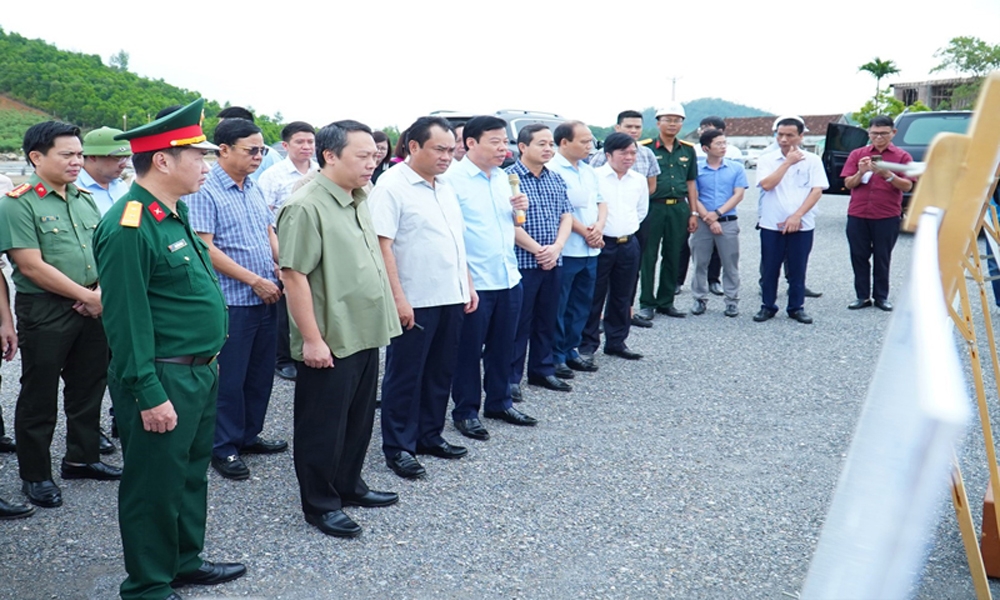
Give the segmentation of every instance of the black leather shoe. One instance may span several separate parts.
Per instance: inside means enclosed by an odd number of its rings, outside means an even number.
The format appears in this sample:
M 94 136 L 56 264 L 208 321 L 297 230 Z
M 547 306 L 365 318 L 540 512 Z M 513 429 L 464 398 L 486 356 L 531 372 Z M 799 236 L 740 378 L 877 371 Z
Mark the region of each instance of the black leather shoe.
M 410 479 L 418 479 L 426 476 L 426 471 L 413 455 L 405 451 L 401 451 L 396 453 L 393 457 L 387 457 L 386 461 L 389 468 L 400 477 Z
M 390 492 L 383 492 L 371 490 L 364 495 L 356 497 L 341 497 L 343 506 L 351 506 L 367 508 L 384 507 L 398 503 L 399 498 L 398 494 Z
M 22 486 L 22 492 L 27 496 L 29 501 L 34 505 L 46 508 L 52 508 L 61 506 L 63 502 L 60 488 L 51 480 L 37 482 L 31 482 L 23 481 Z
M 889 312 L 893 311 L 893 307 L 890 302 L 883 300 L 874 300 L 874 306 L 884 311 Z
M 710 282 L 709 285 L 709 290 L 713 295 L 720 296 L 724 295 L 724 291 L 720 282 Z
M 242 454 L 271 454 L 285 452 L 288 448 L 288 443 L 283 440 L 267 440 L 258 436 L 251 444 L 243 446 L 240 450 Z
M 500 412 L 484 411 L 483 415 L 487 418 L 502 420 L 512 425 L 527 426 L 533 426 L 537 424 L 537 420 L 512 407 Z
M 642 358 L 643 354 L 632 351 L 624 346 L 620 349 L 611 349 L 605 348 L 604 353 L 608 355 L 616 356 L 628 360 L 638 360 Z
M 822 292 L 817 292 L 810 290 L 807 286 L 804 289 L 804 296 L 811 298 L 818 298 L 823 296 Z
M 464 436 L 475 440 L 486 441 L 490 439 L 489 433 L 478 418 L 454 421 L 455 428 Z
M 675 296 L 681 294 L 683 290 L 683 286 L 678 284 L 675 288 L 674 293 Z
M 707 300 L 696 300 L 696 301 L 691 311 L 692 314 L 697 316 L 701 315 L 705 313 L 707 308 Z
M 763 322 L 772 319 L 776 315 L 776 311 L 774 311 L 764 308 L 763 308 L 753 317 L 753 321 L 758 322 Z
M 116 439 L 120 438 L 116 419 L 113 415 L 111 418 L 111 437 Z
M 724 316 L 733 318 L 739 316 L 739 311 L 736 305 L 728 305 L 727 306 L 724 312 Z
M 555 376 L 549 375 L 551 376 L 539 377 L 529 377 L 527 382 L 531 385 L 543 387 L 553 391 L 568 392 L 572 390 L 571 386 Z
M 787 313 L 790 318 L 804 324 L 812 324 L 814 320 L 801 309 Z
M 440 444 L 432 446 L 424 446 L 418 445 L 416 448 L 416 454 L 421 455 L 429 455 L 445 459 L 457 459 L 466 455 L 469 451 L 464 447 L 453 445 L 443 440 Z
M 6 435 L 2 435 L 4 436 L 0 436 L 0 452 L 8 453 L 12 453 L 16 452 L 16 444 L 14 440 Z
M 187 585 L 215 585 L 231 581 L 242 577 L 246 572 L 246 566 L 240 563 L 213 563 L 209 561 L 204 561 L 198 570 L 190 574 L 178 575 L 171 583 L 171 587 L 179 587 Z
M 592 360 L 588 360 L 581 358 L 571 358 L 566 360 L 566 365 L 571 369 L 575 371 L 588 372 L 595 372 L 598 370 L 598 366 Z
M 362 528 L 345 514 L 342 510 L 337 510 L 325 513 L 321 515 L 305 515 L 305 520 L 309 523 L 317 527 L 322 533 L 332 536 L 350 538 L 356 537 L 361 534 Z
M 514 402 L 523 402 L 523 397 L 522 392 L 519 384 L 515 384 L 511 383 L 513 384 L 509 384 L 509 392 L 513 403 Z
M 88 479 L 108 481 L 121 479 L 122 472 L 121 468 L 116 467 L 99 462 L 83 465 L 72 465 L 68 463 L 63 459 L 61 467 L 61 476 L 63 480 L 74 479 Z
M 559 364 L 555 365 L 555 376 L 560 379 L 571 379 L 575 378 L 575 373 L 564 362 Z
M 659 314 L 663 314 L 671 317 L 678 318 L 686 318 L 686 314 L 680 311 L 673 306 L 663 309 L 657 308 L 656 311 Z
M 223 458 L 212 457 L 211 462 L 212 467 L 223 477 L 232 480 L 245 480 L 249 478 L 250 474 L 249 469 L 239 455 L 233 455 Z
M 631 317 L 631 326 L 635 327 L 644 328 L 652 328 L 653 325 L 651 320 L 648 320 L 643 318 L 637 314 L 636 314 Z
M 99 437 L 99 453 L 103 455 L 107 455 L 112 454 L 116 451 L 116 447 L 106 435 L 101 431 Z
M 869 299 L 862 299 L 858 298 L 846 307 L 850 310 L 857 310 L 873 306 L 872 305 L 872 301 Z
M 1 498 L 0 500 L 0 520 L 10 520 L 24 518 L 33 515 L 35 511 L 33 507 L 26 505 L 9 503 Z
M 647 308 L 640 308 L 637 312 L 636 310 L 635 316 L 648 321 L 652 321 L 654 319 L 655 313 L 653 308 Z
M 293 365 L 283 365 L 275 368 L 275 374 L 279 377 L 286 380 L 291 381 L 295 381 L 297 376 L 297 368 Z

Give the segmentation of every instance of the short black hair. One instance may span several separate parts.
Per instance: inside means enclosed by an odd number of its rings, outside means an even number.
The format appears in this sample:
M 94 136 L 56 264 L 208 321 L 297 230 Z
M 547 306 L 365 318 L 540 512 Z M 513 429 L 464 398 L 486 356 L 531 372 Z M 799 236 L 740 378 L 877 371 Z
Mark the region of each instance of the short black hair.
M 316 145 L 317 161 L 321 169 L 326 166 L 326 161 L 323 155 L 325 151 L 330 151 L 339 158 L 347 144 L 349 132 L 362 132 L 372 135 L 372 130 L 366 125 L 354 120 L 341 120 L 329 124 L 318 131 L 316 135 Z
M 702 119 L 699 125 L 702 127 L 709 126 L 718 130 L 725 131 L 726 127 L 725 121 L 721 118 L 717 116 L 709 116 Z
M 447 132 L 453 133 L 453 129 L 449 121 L 445 118 L 433 116 L 424 116 L 417 119 L 406 131 L 406 142 L 407 148 L 410 141 L 416 141 L 421 149 L 430 137 L 432 127 L 436 126 Z
M 311 125 L 303 121 L 293 121 L 284 127 L 281 132 L 281 137 L 284 142 L 289 142 L 294 135 L 302 132 L 315 134 L 315 128 Z
M 775 131 L 782 126 L 795 126 L 799 134 L 802 134 L 804 130 L 804 124 L 800 120 L 793 118 L 788 118 L 780 120 L 775 127 Z
M 884 115 L 880 115 L 873 117 L 870 121 L 869 127 L 886 127 L 895 128 L 894 123 L 891 117 Z
M 216 116 L 220 119 L 238 118 L 253 121 L 255 115 L 245 108 L 237 106 L 231 106 L 221 110 Z
M 716 128 L 711 128 L 703 132 L 700 137 L 699 140 L 700 145 L 704 147 L 706 146 L 710 146 L 717 137 L 725 135 L 724 131 Z
M 562 122 L 553 132 L 555 146 L 560 146 L 562 141 L 572 142 L 575 138 L 574 133 L 576 126 L 587 126 L 581 121 L 574 120 Z
M 617 119 L 617 124 L 621 125 L 625 119 L 636 118 L 643 119 L 643 115 L 639 112 L 634 110 L 625 110 L 618 114 Z
M 162 109 L 155 115 L 155 119 L 159 119 L 176 111 L 184 107 L 184 105 L 179 104 L 175 104 L 169 106 Z
M 58 121 L 46 121 L 32 126 L 25 132 L 22 147 L 26 160 L 31 167 L 35 166 L 31 161 L 30 152 L 37 151 L 45 155 L 53 148 L 56 138 L 70 136 L 80 139 L 82 144 L 81 130 L 77 126 Z
M 172 147 L 166 149 L 143 152 L 132 155 L 131 159 L 133 168 L 137 177 L 141 177 L 147 174 L 151 170 L 153 156 L 159 152 L 163 152 L 177 158 L 186 147 Z
M 624 149 L 636 145 L 636 141 L 629 135 L 621 132 L 615 132 L 608 136 L 604 142 L 603 151 L 610 156 L 614 151 Z
M 518 133 L 517 144 L 521 144 L 530 145 L 533 140 L 535 134 L 544 130 L 549 130 L 548 126 L 542 123 L 532 123 L 522 128 Z
M 240 118 L 235 118 L 231 119 L 227 119 L 219 123 L 214 131 L 213 142 L 217 145 L 225 144 L 231 146 L 235 144 L 237 140 L 248 137 L 257 133 L 261 133 L 261 129 L 251 121 Z
M 466 122 L 463 132 L 463 144 L 470 138 L 474 139 L 478 143 L 485 132 L 500 129 L 506 130 L 507 122 L 500 118 L 488 115 L 486 116 L 474 116 Z

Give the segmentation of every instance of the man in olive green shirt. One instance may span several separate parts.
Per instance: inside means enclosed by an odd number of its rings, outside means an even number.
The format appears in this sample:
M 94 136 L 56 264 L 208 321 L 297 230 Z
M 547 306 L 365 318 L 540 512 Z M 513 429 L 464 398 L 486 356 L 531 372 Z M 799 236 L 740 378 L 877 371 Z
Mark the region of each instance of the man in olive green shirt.
M 660 168 L 655 190 L 651 195 L 649 211 L 641 226 L 647 236 L 642 257 L 640 273 L 640 317 L 652 320 L 654 312 L 682 319 L 686 314 L 673 306 L 680 254 L 689 232 L 697 228 L 697 197 L 697 160 L 693 145 L 677 138 L 685 117 L 684 108 L 678 102 L 656 112 L 657 124 L 660 134 L 651 147 Z M 654 294 L 654 280 L 658 255 L 662 256 L 657 287 Z
M 61 469 L 62 479 L 85 478 L 103 480 L 119 480 L 122 471 L 99 461 L 100 407 L 106 385 L 107 345 L 100 317 L 102 306 L 91 240 L 101 216 L 90 194 L 73 185 L 83 165 L 82 144 L 78 127 L 50 120 L 27 129 L 24 139 L 24 153 L 35 172 L 29 180 L 0 199 L 0 251 L 6 251 L 13 264 L 12 278 L 16 288 L 15 305 L 22 358 L 22 383 L 15 412 L 18 462 L 23 491 L 36 506 L 51 508 L 62 505 L 61 491 L 52 479 L 50 447 L 57 418 L 57 402 L 60 377 L 64 382 L 64 409 L 67 419 L 66 450 Z
M 187 207 L 179 198 L 198 191 L 209 167 L 203 158 L 214 145 L 207 143 L 199 125 L 203 103 L 202 99 L 115 138 L 130 140 L 137 180 L 104 216 L 94 236 L 97 263 L 104 285 L 105 317 L 104 324 L 112 351 L 109 384 L 119 428 L 125 462 L 119 496 L 119 522 L 127 578 L 119 587 L 122 599 L 175 598 L 172 586 L 219 584 L 242 576 L 247 569 L 240 563 L 211 563 L 199 557 L 204 544 L 207 504 L 207 473 L 215 427 L 218 368 L 215 358 L 225 342 L 228 323 L 226 305 L 205 244 L 190 226 Z
M 291 320 L 291 355 L 298 362 L 294 401 L 294 460 L 305 520 L 329 536 L 354 537 L 361 533 L 361 527 L 341 511 L 344 506 L 385 507 L 399 501 L 396 494 L 370 490 L 360 475 L 372 433 L 379 365 L 378 348 L 388 345 L 391 338 L 402 333 L 378 240 L 362 188 L 369 182 L 375 167 L 376 146 L 369 127 L 355 121 L 337 121 L 316 133 L 316 149 L 320 173 L 285 202 L 278 216 L 279 259 Z

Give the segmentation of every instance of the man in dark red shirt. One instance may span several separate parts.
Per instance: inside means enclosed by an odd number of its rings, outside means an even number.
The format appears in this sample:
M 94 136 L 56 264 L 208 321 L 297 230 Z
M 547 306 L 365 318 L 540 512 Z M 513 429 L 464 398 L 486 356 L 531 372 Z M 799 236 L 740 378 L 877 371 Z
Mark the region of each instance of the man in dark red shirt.
M 892 119 L 886 116 L 875 116 L 868 127 L 871 144 L 851 152 L 841 173 L 847 187 L 851 192 L 846 230 L 855 279 L 854 283 L 857 299 L 847 306 L 852 310 L 862 309 L 874 305 L 884 311 L 892 311 L 892 306 L 888 300 L 891 253 L 898 237 L 902 208 L 902 194 L 912 189 L 913 181 L 880 167 L 881 161 L 904 164 L 912 161 L 911 155 L 890 143 L 896 132 Z M 874 256 L 874 267 L 870 262 Z

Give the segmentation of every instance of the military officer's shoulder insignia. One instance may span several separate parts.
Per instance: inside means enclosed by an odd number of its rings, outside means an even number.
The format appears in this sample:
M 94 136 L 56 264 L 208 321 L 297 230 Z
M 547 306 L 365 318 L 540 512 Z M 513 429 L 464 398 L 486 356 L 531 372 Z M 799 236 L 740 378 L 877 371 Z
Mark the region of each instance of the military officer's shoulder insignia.
M 18 198 L 25 194 L 28 191 L 32 189 L 31 185 L 27 183 L 23 183 L 7 193 L 6 196 L 13 198 Z
M 88 195 L 92 195 L 92 192 L 88 189 L 77 186 L 75 189 L 79 192 Z
M 646 138 L 648 139 L 639 140 L 638 143 L 639 145 L 644 146 L 651 144 L 654 140 L 651 138 Z
M 153 201 L 148 207 L 155 220 L 159 223 L 166 217 L 166 213 L 158 203 L 159 202 Z
M 124 227 L 138 228 L 141 222 L 142 212 L 143 206 L 141 202 L 133 200 L 128 202 L 127 202 L 122 214 L 120 221 L 120 225 Z
M 680 144 L 688 146 L 693 148 L 695 145 L 694 143 L 686 140 L 680 139 L 679 140 Z

